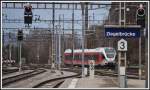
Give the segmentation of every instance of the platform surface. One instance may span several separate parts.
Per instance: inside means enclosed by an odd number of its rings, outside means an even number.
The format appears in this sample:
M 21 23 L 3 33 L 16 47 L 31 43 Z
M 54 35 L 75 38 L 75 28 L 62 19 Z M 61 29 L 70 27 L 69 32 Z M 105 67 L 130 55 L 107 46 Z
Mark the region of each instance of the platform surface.
M 61 88 L 119 88 L 118 77 L 101 76 L 100 76 L 96 76 L 93 78 L 88 77 L 80 78 L 71 78 L 66 80 L 60 87 Z M 131 79 L 127 79 L 127 84 L 128 88 L 145 88 L 145 80 Z

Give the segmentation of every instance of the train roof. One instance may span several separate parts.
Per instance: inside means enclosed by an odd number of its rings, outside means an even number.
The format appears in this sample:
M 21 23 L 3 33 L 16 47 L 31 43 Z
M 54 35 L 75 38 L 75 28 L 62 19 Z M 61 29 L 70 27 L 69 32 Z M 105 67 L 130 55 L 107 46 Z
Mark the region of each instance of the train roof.
M 84 52 L 88 53 L 93 52 L 104 52 L 102 51 L 106 48 L 110 49 L 111 48 L 112 50 L 112 47 L 98 47 L 100 48 L 88 49 L 84 49 Z M 81 53 L 82 51 L 82 49 L 76 49 L 75 48 L 74 53 Z M 71 49 L 67 49 L 66 48 L 65 53 L 72 53 L 72 50 Z

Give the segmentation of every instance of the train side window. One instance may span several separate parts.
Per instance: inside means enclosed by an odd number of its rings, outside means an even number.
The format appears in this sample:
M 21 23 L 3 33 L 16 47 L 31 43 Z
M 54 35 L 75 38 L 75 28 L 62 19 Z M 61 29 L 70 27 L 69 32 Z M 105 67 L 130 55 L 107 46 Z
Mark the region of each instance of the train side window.
M 98 56 L 96 55 L 94 55 L 95 60 L 97 60 Z
M 68 57 L 69 61 L 70 59 L 70 54 Z
M 74 55 L 74 60 L 76 60 L 76 55 Z
M 75 60 L 79 60 L 79 55 L 75 55 Z
M 87 56 L 88 60 L 91 60 L 91 55 L 89 55 Z
M 95 58 L 95 55 L 93 55 L 93 60 L 97 60 Z
M 91 57 L 91 60 L 93 60 L 93 54 Z
M 87 55 L 84 55 L 84 60 L 87 60 L 87 56 L 86 58 Z
M 85 60 L 89 60 L 88 55 L 85 55 Z
M 75 60 L 78 60 L 78 55 L 75 55 Z
M 95 55 L 93 55 L 92 58 L 92 60 L 95 60 Z
M 71 55 L 69 55 L 69 60 L 71 60 Z
M 67 54 L 65 57 L 66 60 L 69 60 L 69 56 Z
M 82 56 L 80 54 L 79 56 L 79 60 L 82 60 Z
M 78 60 L 80 60 L 80 55 L 78 55 Z
M 75 55 L 74 58 L 76 60 L 78 60 L 78 55 Z
M 71 55 L 70 55 L 69 58 L 71 61 L 73 56 Z
M 68 60 L 70 60 L 70 55 L 68 55 Z
M 75 60 L 78 60 L 78 55 L 75 55 Z
M 72 59 L 71 55 L 66 55 L 65 58 L 67 60 L 71 60 Z

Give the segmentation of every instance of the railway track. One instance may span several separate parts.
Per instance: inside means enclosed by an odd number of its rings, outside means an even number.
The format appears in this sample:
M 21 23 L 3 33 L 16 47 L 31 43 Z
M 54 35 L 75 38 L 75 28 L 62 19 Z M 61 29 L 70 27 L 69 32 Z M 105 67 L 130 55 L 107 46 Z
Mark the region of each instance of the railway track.
M 2 80 L 2 85 L 5 86 L 13 82 L 15 82 L 29 77 L 42 73 L 46 71 L 45 69 L 37 69 L 33 71 L 32 72 L 20 74 L 15 76 L 4 78 Z
M 2 74 L 4 75 L 16 72 L 19 70 L 17 67 L 12 67 L 6 68 L 8 67 L 2 67 Z
M 95 75 L 105 76 L 109 76 L 116 77 L 118 76 L 118 73 L 114 71 L 107 69 L 101 69 L 97 70 L 96 68 L 95 73 Z M 127 73 L 127 78 L 132 79 L 138 79 L 139 78 L 138 73 L 133 72 L 129 71 Z M 77 68 L 72 69 L 77 72 L 81 71 L 81 69 Z M 142 79 L 145 79 L 143 76 Z M 72 71 L 70 70 L 68 69 L 68 71 Z M 67 69 L 66 68 L 66 70 L 67 70 Z
M 2 74 L 4 75 L 16 72 L 19 70 L 17 69 L 13 69 L 15 70 L 6 70 L 4 71 L 3 69 Z
M 117 77 L 118 75 L 119 74 L 113 71 L 101 70 L 96 70 L 95 73 L 96 75 L 107 76 Z M 126 74 L 127 78 L 132 79 L 138 79 L 139 78 L 138 73 L 135 73 L 127 72 L 127 76 Z M 142 79 L 145 79 L 143 76 Z
M 58 77 L 58 78 L 50 79 L 43 82 L 42 82 L 36 85 L 34 87 L 31 88 L 58 88 L 65 80 L 69 78 L 73 78 L 73 77 L 80 77 L 81 76 L 81 73 L 78 72 L 79 71 L 65 70 L 65 71 L 71 71 L 71 72 L 74 72 L 78 74 L 72 75 L 71 76 Z M 78 72 L 78 73 L 77 72 Z

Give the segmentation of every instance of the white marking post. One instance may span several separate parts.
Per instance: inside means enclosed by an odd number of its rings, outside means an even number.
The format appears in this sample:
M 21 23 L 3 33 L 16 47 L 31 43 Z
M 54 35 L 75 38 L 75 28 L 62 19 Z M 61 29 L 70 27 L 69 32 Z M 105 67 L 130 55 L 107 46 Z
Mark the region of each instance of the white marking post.
M 89 70 L 90 78 L 94 78 L 94 77 L 95 68 L 94 70 L 95 62 L 94 60 L 89 60 Z

